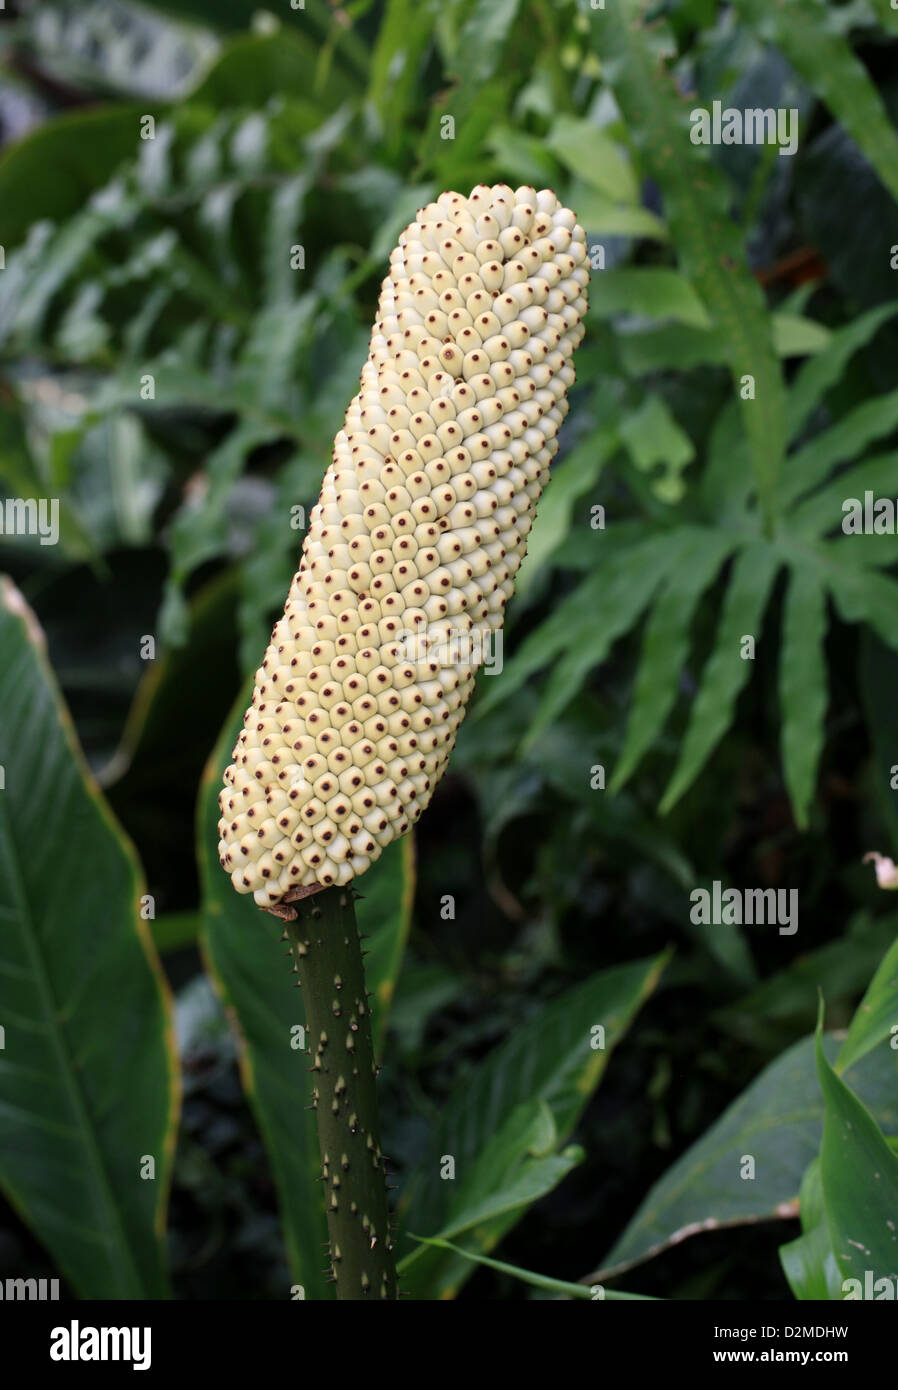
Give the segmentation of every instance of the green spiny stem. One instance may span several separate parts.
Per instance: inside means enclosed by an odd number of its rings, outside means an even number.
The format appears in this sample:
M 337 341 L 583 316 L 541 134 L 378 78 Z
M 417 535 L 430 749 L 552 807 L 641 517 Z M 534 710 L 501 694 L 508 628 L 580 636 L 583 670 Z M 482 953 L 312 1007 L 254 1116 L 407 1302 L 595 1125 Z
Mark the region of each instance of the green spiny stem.
M 369 1005 L 352 889 L 335 887 L 294 903 L 298 917 L 285 925 L 302 988 L 312 1063 L 312 1097 L 317 1120 L 329 1233 L 331 1264 L 339 1300 L 360 1300 L 366 1298 L 396 1299 L 398 1295 L 383 1154 L 380 1146 L 375 1063 Z

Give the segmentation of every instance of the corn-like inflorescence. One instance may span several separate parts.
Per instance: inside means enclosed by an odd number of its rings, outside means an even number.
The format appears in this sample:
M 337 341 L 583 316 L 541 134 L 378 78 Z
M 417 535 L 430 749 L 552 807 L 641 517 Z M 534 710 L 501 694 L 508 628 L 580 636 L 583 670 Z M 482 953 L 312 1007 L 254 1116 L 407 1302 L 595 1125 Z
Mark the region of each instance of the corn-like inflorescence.
M 584 333 L 588 263 L 584 231 L 551 191 L 479 186 L 467 198 L 451 191 L 420 211 L 392 253 L 358 393 L 339 432 L 282 617 L 274 628 L 220 799 L 220 858 L 236 889 L 268 909 L 329 885 L 349 883 L 422 814 L 447 763 L 485 645 L 500 627 L 567 407 L 566 390 L 574 382 L 573 354 Z

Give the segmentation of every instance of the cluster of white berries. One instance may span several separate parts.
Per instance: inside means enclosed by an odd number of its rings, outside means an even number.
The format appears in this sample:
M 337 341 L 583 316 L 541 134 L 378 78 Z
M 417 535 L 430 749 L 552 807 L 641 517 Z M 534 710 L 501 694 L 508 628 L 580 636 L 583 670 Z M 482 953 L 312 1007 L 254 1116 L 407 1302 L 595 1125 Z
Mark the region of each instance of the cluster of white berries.
M 589 267 L 584 231 L 551 191 L 479 185 L 467 198 L 450 191 L 420 211 L 391 256 L 358 394 L 347 411 L 306 537 L 302 559 L 263 662 L 220 798 L 220 858 L 235 887 L 269 909 L 331 884 L 347 884 L 420 816 L 446 766 L 476 673 L 476 661 L 451 662 L 444 654 L 458 637 L 483 638 L 500 628 L 567 408 L 566 390 L 574 382 L 573 352 L 583 337 Z

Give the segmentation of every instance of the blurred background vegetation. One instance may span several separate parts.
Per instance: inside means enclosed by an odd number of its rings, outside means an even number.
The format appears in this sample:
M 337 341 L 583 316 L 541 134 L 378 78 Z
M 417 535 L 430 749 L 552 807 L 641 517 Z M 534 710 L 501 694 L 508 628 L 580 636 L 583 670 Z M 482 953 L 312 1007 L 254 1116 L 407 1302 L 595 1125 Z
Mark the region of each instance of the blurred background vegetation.
M 180 1298 L 283 1297 L 288 1281 L 276 1168 L 240 1082 L 235 1041 L 196 948 L 206 914 L 205 960 L 236 1000 L 244 970 L 208 926 L 211 900 L 222 900 L 207 794 L 198 821 L 211 872 L 198 869 L 194 829 L 201 775 L 259 659 L 299 558 L 295 508 L 311 508 L 362 363 L 388 254 L 403 226 L 442 190 L 500 181 L 553 188 L 586 228 L 596 269 L 570 415 L 507 625 L 503 675 L 483 678 L 443 785 L 416 832 L 416 875 L 406 854 L 373 894 L 395 918 L 398 947 L 378 968 L 392 1009 L 381 1078 L 386 1144 L 406 1196 L 440 1113 L 506 1036 L 550 1047 L 543 1009 L 604 969 L 676 950 L 575 1128 L 582 1159 L 503 1238 L 502 1259 L 571 1280 L 599 1267 L 654 1182 L 778 1056 L 812 1031 L 822 986 L 829 1027 L 845 1026 L 898 924 L 861 855 L 898 850 L 896 699 L 898 692 L 898 549 L 894 535 L 841 536 L 841 500 L 871 490 L 898 498 L 898 14 L 883 0 L 589 5 L 568 0 L 308 0 L 302 8 L 242 0 L 9 0 L 0 19 L 0 242 L 0 483 L 7 496 L 61 498 L 61 541 L 56 548 L 0 537 L 0 563 L 34 607 L 88 763 L 138 852 L 157 911 L 151 927 L 175 993 L 185 1101 L 169 1213 L 173 1287 Z M 740 1196 L 738 1235 L 700 1234 L 630 1271 L 626 1287 L 667 1298 L 788 1298 L 776 1249 L 798 1226 L 771 1216 L 770 1190 Z M 718 878 L 729 886 L 798 889 L 799 932 L 694 926 L 688 894 Z M 692 145 L 688 111 L 712 104 L 797 109 L 799 148 Z M 11 1207 L 0 1213 L 0 1274 L 50 1270 L 47 1256 Z M 526 1296 L 505 1273 L 479 1268 L 460 1296 L 487 1299 Z M 701 1215 L 701 1170 L 692 1193 L 633 1258 Z M 270 954 L 270 942 L 248 915 L 241 951 Z M 754 661 L 736 657 L 743 633 L 756 637 Z M 141 659 L 145 634 L 157 640 L 156 661 Z

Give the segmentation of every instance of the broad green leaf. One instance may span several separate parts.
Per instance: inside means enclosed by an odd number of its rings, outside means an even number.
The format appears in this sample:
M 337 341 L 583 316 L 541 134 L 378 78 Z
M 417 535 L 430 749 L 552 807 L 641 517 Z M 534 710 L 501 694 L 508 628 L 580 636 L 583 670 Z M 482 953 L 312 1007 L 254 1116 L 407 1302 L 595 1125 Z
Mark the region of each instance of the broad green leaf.
M 839 1073 L 844 1072 L 873 1048 L 888 1038 L 893 1049 L 898 1045 L 898 949 L 897 939 L 880 964 L 856 1012 L 835 1065 Z
M 616 141 L 602 128 L 586 120 L 564 114 L 557 117 L 545 140 L 546 147 L 555 154 L 570 172 L 617 203 L 634 204 L 639 201 L 639 185 L 631 164 Z
M 322 1273 L 321 1248 L 327 1237 L 324 1203 L 319 1182 L 320 1158 L 314 1112 L 305 1109 L 310 1093 L 309 1054 L 297 1046 L 294 1030 L 305 1025 L 304 1009 L 280 941 L 282 927 L 273 916 L 258 909 L 251 898 L 237 894 L 218 861 L 218 794 L 253 690 L 250 680 L 239 697 L 204 773 L 198 812 L 198 848 L 203 894 L 202 948 L 207 967 L 237 1029 L 243 1083 L 266 1146 L 278 1191 L 287 1253 L 294 1276 L 305 1288 L 307 1298 L 324 1299 L 332 1295 Z M 360 932 L 368 936 L 372 966 L 367 972 L 369 988 L 382 1005 L 375 1013 L 386 1013 L 390 994 L 389 981 L 396 981 L 412 891 L 396 871 L 396 862 L 408 864 L 410 851 L 399 841 L 358 881 L 363 897 L 357 911 Z M 377 888 L 381 874 L 401 897 L 390 904 L 388 893 Z
M 546 1276 L 470 1251 L 441 1238 L 412 1237 L 423 1244 L 449 1251 L 459 1257 L 508 1275 L 532 1286 L 562 1297 L 590 1301 L 656 1301 L 649 1296 L 632 1294 L 614 1290 L 604 1290 L 599 1287 L 565 1281 Z
M 828 1228 L 824 1223 L 820 1223 L 810 1231 L 779 1249 L 780 1262 L 793 1294 L 799 1301 L 836 1300 L 841 1298 L 841 1278 L 833 1253 Z
M 785 392 L 763 294 L 749 271 L 739 230 L 729 215 L 730 194 L 722 175 L 703 150 L 690 141 L 689 103 L 682 97 L 649 39 L 642 0 L 624 0 L 609 7 L 589 30 L 618 104 L 648 171 L 661 188 L 667 224 L 680 253 L 681 267 L 710 314 L 712 325 L 722 333 L 727 345 L 727 358 L 740 404 L 763 513 L 770 520 L 775 510 L 777 483 L 786 447 Z M 746 375 L 754 381 L 754 399 L 742 399 L 741 386 Z M 658 29 L 658 20 L 653 21 L 653 38 Z
M 826 1220 L 836 1261 L 844 1278 L 855 1277 L 863 1282 L 866 1271 L 872 1272 L 873 1278 L 898 1279 L 898 1160 L 869 1110 L 832 1068 L 822 1044 L 822 1027 L 818 1025 L 816 1040 L 817 1071 L 826 1106 L 820 1158 Z
M 163 1237 L 179 1099 L 179 1080 L 173 1042 L 170 996 L 140 910 L 145 890 L 136 856 L 91 778 L 46 659 L 43 634 L 18 591 L 5 579 L 0 590 L 0 763 L 0 1014 L 5 1032 L 0 1057 L 0 1187 L 81 1298 L 94 1299 L 154 1299 L 168 1296 Z M 147 1178 L 147 1158 L 155 1160 L 155 1175 Z
M 802 1181 L 799 1202 L 803 1234 L 799 1239 L 779 1248 L 779 1253 L 784 1272 L 796 1298 L 803 1300 L 815 1300 L 844 1301 L 849 1293 L 843 1286 L 842 1276 L 835 1258 L 826 1219 L 820 1160 L 818 1156 L 809 1166 Z M 898 1152 L 898 1138 L 893 1136 L 886 1141 L 893 1152 Z
M 594 1278 L 613 1277 L 694 1234 L 764 1220 L 796 1216 L 802 1177 L 818 1152 L 825 1108 L 816 1078 L 814 1036 L 801 1040 L 772 1062 L 711 1127 L 682 1155 L 653 1187 Z M 898 1064 L 881 1050 L 868 1055 L 850 1071 L 851 1083 L 877 1116 L 887 1133 L 898 1133 Z M 741 1177 L 744 1155 L 754 1158 L 755 1179 Z M 828 1056 L 835 1056 L 839 1045 L 837 1037 L 826 1035 L 824 1045 Z
M 583 1110 L 603 1074 L 611 1052 L 624 1035 L 642 1003 L 654 989 L 668 957 L 660 957 L 604 971 L 538 1010 L 470 1073 L 460 1078 L 443 1110 L 437 1129 L 400 1207 L 400 1232 L 437 1233 L 446 1226 L 453 1204 L 465 1201 L 462 1189 L 471 1178 L 491 1137 L 505 1126 L 518 1106 L 544 1101 L 554 1120 L 556 1149 L 567 1142 Z M 417 1248 L 403 1260 L 403 1283 L 415 1296 L 431 1298 L 452 1297 L 471 1272 L 465 1261 Z M 469 1234 L 465 1244 L 480 1252 L 493 1248 L 517 1218 L 517 1212 L 489 1222 Z M 452 1183 L 440 1179 L 441 1156 L 454 1157 L 456 1178 Z
M 800 829 L 807 829 L 809 810 L 814 795 L 818 766 L 823 745 L 828 686 L 824 649 L 827 625 L 826 591 L 816 568 L 796 563 L 791 569 L 785 602 L 779 666 L 779 693 L 781 709 L 781 746 L 784 774 L 796 821 Z
M 795 438 L 815 408 L 821 403 L 830 387 L 839 382 L 849 361 L 854 354 L 873 340 L 880 327 L 898 313 L 898 302 L 878 306 L 860 315 L 847 325 L 833 332 L 829 342 L 818 355 L 802 365 L 790 387 L 787 403 L 788 432 L 790 440 Z
M 228 43 L 191 96 L 191 103 L 216 107 L 262 107 L 272 96 L 280 94 L 318 109 L 319 117 L 334 112 L 341 104 L 360 95 L 357 81 L 339 61 L 329 64 L 324 49 L 300 29 L 284 27 L 275 34 L 242 36 Z
M 655 604 L 647 623 L 624 744 L 609 787 L 612 792 L 620 790 L 659 735 L 676 700 L 680 675 L 688 656 L 691 623 L 698 604 L 736 543 L 733 537 L 708 532 L 695 535 L 689 563 L 674 568 Z
M 589 671 L 604 660 L 616 640 L 634 626 L 656 590 L 676 566 L 685 562 L 685 553 L 692 536 L 686 528 L 651 536 L 645 543 L 632 546 L 615 556 L 576 592 L 575 598 L 587 591 L 594 597 L 582 623 L 565 623 L 562 616 L 563 604 L 547 622 L 554 625 L 560 653 L 522 746 L 525 753 L 577 693 Z M 537 643 L 544 628 L 539 628 L 525 643 L 519 655 L 522 664 L 530 660 L 531 645 Z M 510 686 L 508 671 L 501 678 L 502 685 Z
M 720 739 L 731 725 L 736 700 L 751 671 L 752 660 L 743 655 L 743 642 L 747 637 L 760 642 L 764 614 L 780 561 L 773 549 L 758 541 L 743 548 L 734 563 L 712 653 L 705 668 L 677 765 L 660 804 L 661 813 L 668 812 L 693 782 Z
M 71 111 L 38 126 L 20 141 L 7 146 L 0 157 L 0 205 L 3 209 L 3 243 L 8 250 L 23 241 L 31 225 L 47 218 L 60 223 L 82 210 L 97 188 L 103 186 L 123 161 L 133 155 L 144 106 L 115 104 Z M 52 169 L 54 175 L 48 179 L 46 171 Z
M 820 94 L 834 117 L 850 135 L 894 198 L 898 200 L 898 140 L 884 103 L 866 70 L 846 39 L 827 24 L 827 8 L 814 0 L 790 0 L 788 8 L 758 0 L 737 0 L 736 8 L 763 39 L 772 41 L 813 90 Z
M 670 319 L 700 328 L 708 328 L 710 324 L 708 313 L 688 279 L 678 271 L 660 267 L 636 267 L 628 266 L 595 274 L 590 282 L 588 318 L 603 318 L 618 314 L 630 314 L 661 319 Z
M 799 1214 L 803 1232 L 808 1234 L 825 1219 L 825 1211 L 821 1167 L 819 1155 L 813 1160 L 804 1174 L 799 1192 Z M 818 992 L 816 1004 L 818 1017 L 820 996 Z
M 468 1231 L 527 1207 L 556 1187 L 582 1158 L 582 1150 L 570 1145 L 562 1152 L 555 1152 L 558 1138 L 553 1115 L 545 1100 L 539 1099 L 523 1103 L 515 1108 L 504 1123 L 489 1139 L 471 1167 L 470 1174 L 459 1187 L 439 1236 L 445 1239 L 456 1238 Z
M 826 1222 L 820 1160 L 815 1156 L 803 1176 L 799 1193 L 799 1213 L 802 1229 L 802 1236 L 779 1249 L 780 1263 L 795 1297 L 800 1300 L 841 1300 L 841 1278 L 833 1253 Z M 815 1003 L 819 1013 L 819 992 Z

